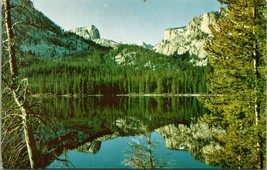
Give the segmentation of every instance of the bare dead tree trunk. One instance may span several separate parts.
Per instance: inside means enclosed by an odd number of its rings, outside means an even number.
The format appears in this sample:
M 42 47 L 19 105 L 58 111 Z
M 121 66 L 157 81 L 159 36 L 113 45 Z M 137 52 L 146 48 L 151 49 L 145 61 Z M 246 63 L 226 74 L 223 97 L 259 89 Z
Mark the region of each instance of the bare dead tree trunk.
M 4 2 L 5 8 L 5 22 L 7 35 L 8 43 L 8 50 L 9 56 L 10 62 L 9 60 L 10 67 L 10 71 L 13 78 L 17 77 L 18 76 L 18 72 L 16 60 L 15 54 L 14 37 L 12 29 L 11 13 L 10 8 L 10 4 L 9 0 L 5 0 Z
M 8 56 L 10 69 L 11 79 L 11 86 L 9 87 L 11 91 L 14 101 L 20 110 L 23 121 L 22 121 L 25 140 L 27 146 L 27 150 L 31 168 L 35 168 L 36 164 L 36 155 L 36 146 L 33 134 L 31 125 L 29 121 L 29 116 L 24 106 L 24 96 L 18 93 L 17 89 L 19 88 L 19 81 L 18 70 L 16 61 L 14 36 L 13 33 L 12 27 L 10 1 L 8 0 L 3 0 L 3 4 L 5 8 L 5 22 L 7 38 L 8 48 Z M 28 84 L 25 87 L 25 93 Z
M 29 117 L 26 110 L 23 106 L 21 102 L 19 100 L 20 97 L 18 96 L 15 90 L 12 90 L 12 94 L 14 99 L 16 103 L 19 107 L 19 109 L 22 115 L 23 127 L 24 134 L 25 140 L 27 146 L 27 150 L 30 163 L 31 167 L 31 168 L 35 168 L 36 164 L 36 146 L 32 129 L 32 127 L 29 121 Z

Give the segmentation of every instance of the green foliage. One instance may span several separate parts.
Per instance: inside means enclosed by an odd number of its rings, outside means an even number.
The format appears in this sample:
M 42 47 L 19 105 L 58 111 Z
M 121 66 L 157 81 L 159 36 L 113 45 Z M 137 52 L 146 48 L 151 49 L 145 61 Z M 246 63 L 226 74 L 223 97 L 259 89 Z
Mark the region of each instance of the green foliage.
M 223 17 L 217 21 L 217 26 L 210 27 L 213 36 L 206 46 L 206 50 L 208 54 L 208 63 L 211 67 L 213 71 L 209 74 L 208 83 L 208 88 L 212 94 L 220 95 L 207 98 L 204 102 L 207 108 L 211 110 L 212 114 L 204 116 L 201 120 L 209 123 L 214 126 L 220 126 L 227 130 L 227 134 L 223 136 L 216 136 L 223 146 L 222 149 L 210 154 L 211 163 L 230 168 L 266 168 L 266 145 L 264 141 L 266 133 L 266 127 L 265 112 L 266 102 L 265 95 L 266 91 L 265 86 L 266 79 L 265 75 L 266 69 L 266 58 L 265 54 L 266 46 L 266 2 L 262 0 L 232 0 L 223 2 L 228 5 L 227 8 L 222 10 Z
M 127 117 L 128 123 L 132 124 L 136 126 L 134 122 L 140 121 L 145 123 L 144 125 L 148 126 L 150 131 L 163 126 L 170 122 L 175 123 L 179 123 L 190 124 L 190 122 L 200 116 L 206 110 L 201 103 L 198 102 L 196 98 L 190 97 L 119 97 L 113 96 L 95 97 L 97 96 L 89 97 L 67 97 L 59 96 L 61 97 L 49 96 L 51 97 L 32 98 L 32 102 L 41 99 L 42 105 L 34 108 L 33 112 L 39 112 L 42 116 L 54 121 L 56 125 L 62 125 L 66 128 L 74 128 L 80 127 L 84 129 L 92 129 L 96 131 L 103 130 L 108 127 L 112 131 L 116 131 L 118 127 L 114 124 L 117 120 L 124 119 Z M 129 134 L 145 134 L 140 132 L 140 129 L 134 132 L 129 131 Z M 98 126 L 104 123 L 106 126 Z M 139 125 L 138 127 L 142 129 Z
M 142 94 L 147 93 L 170 93 L 174 94 L 181 93 L 206 93 L 205 76 L 208 68 L 195 66 L 185 61 L 180 61 L 175 58 L 156 53 L 153 51 L 136 46 L 131 45 L 122 45 L 107 53 L 105 52 L 93 52 L 69 57 L 49 59 L 39 58 L 32 56 L 28 56 L 20 62 L 22 67 L 21 71 L 23 75 L 29 77 L 29 85 L 32 93 L 49 93 L 58 95 L 71 94 L 87 95 L 102 94 L 119 94 L 138 93 Z

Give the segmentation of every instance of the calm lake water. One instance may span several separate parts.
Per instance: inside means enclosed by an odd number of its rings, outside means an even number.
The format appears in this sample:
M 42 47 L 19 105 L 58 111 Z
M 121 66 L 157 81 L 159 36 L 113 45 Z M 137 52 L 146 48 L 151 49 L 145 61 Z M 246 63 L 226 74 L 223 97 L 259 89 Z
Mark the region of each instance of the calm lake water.
M 47 127 L 40 126 L 36 126 L 34 130 L 37 134 L 46 134 L 41 137 L 36 134 L 36 139 L 42 139 L 40 145 L 49 150 L 53 149 L 60 159 L 56 161 L 54 156 L 46 155 L 43 159 L 41 167 L 46 168 L 120 168 L 130 167 L 124 163 L 131 161 L 136 164 L 137 161 L 133 159 L 135 154 L 141 154 L 152 157 L 156 167 L 157 165 L 168 168 L 217 168 L 199 161 L 203 160 L 200 153 L 196 150 L 191 151 L 186 147 L 177 130 L 180 127 L 188 127 L 196 122 L 198 116 L 206 111 L 195 97 L 125 97 L 104 96 L 100 97 L 47 97 L 35 98 L 32 100 L 39 100 L 42 104 L 37 111 L 42 114 L 47 116 L 53 125 L 57 132 L 51 133 Z M 191 139 L 183 139 L 189 141 Z

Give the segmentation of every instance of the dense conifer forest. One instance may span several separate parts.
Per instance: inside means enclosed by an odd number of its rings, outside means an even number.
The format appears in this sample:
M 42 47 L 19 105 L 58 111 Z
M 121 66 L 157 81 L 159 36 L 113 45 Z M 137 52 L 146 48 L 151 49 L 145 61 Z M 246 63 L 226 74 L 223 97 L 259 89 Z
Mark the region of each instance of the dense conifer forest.
M 61 58 L 39 58 L 29 54 L 24 61 L 21 61 L 21 71 L 25 76 L 29 77 L 29 88 L 31 94 L 46 94 L 63 95 L 67 94 L 72 95 L 74 94 L 79 95 L 114 94 L 142 94 L 153 93 L 160 94 L 165 93 L 174 94 L 197 93 L 205 93 L 207 90 L 205 76 L 209 68 L 196 66 L 186 61 L 189 56 L 166 56 L 144 48 L 132 45 L 122 45 L 107 52 L 94 52 Z M 122 61 L 117 61 L 116 57 L 124 53 Z

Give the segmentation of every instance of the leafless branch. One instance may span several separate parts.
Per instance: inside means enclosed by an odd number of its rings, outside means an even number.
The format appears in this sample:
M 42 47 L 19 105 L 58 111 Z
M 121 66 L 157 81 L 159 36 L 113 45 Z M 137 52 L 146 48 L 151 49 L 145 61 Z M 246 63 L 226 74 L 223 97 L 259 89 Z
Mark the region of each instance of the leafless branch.
M 22 23 L 26 23 L 23 21 L 19 21 L 17 22 L 12 25 L 12 29 L 15 29 L 15 26 Z

